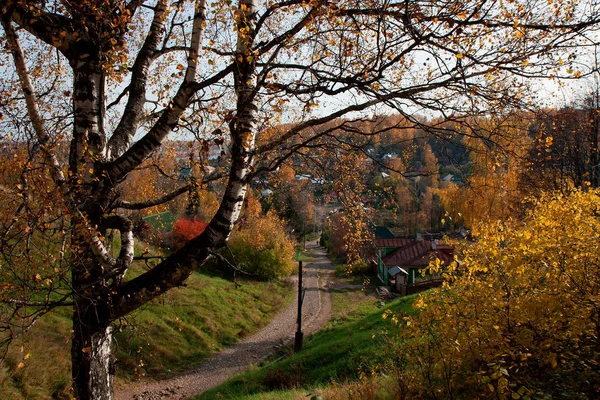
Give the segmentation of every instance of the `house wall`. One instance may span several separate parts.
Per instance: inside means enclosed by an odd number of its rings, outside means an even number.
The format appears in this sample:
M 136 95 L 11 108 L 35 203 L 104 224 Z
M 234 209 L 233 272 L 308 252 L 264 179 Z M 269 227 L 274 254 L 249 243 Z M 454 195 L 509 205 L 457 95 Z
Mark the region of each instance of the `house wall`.
M 389 252 L 390 251 L 386 252 L 387 248 L 383 249 L 381 249 L 381 248 L 377 250 L 377 274 L 379 278 L 385 285 L 389 285 L 390 283 L 390 279 L 387 266 L 383 263 L 382 258 L 383 257 L 389 253 Z
M 430 280 L 436 281 L 440 278 L 436 276 L 432 276 L 427 271 L 424 277 L 421 276 L 421 272 L 426 266 L 418 267 L 408 267 L 400 265 L 399 266 L 408 272 L 408 274 L 404 289 L 399 288 L 396 282 L 395 288 L 401 293 L 405 289 L 407 294 L 410 293 L 412 286 L 425 284 Z M 392 278 L 390 277 L 388 272 L 389 268 L 383 263 L 382 258 L 394 251 L 397 248 L 391 248 L 387 247 L 385 248 L 378 248 L 377 253 L 376 264 L 377 274 L 380 281 L 387 286 L 392 285 Z

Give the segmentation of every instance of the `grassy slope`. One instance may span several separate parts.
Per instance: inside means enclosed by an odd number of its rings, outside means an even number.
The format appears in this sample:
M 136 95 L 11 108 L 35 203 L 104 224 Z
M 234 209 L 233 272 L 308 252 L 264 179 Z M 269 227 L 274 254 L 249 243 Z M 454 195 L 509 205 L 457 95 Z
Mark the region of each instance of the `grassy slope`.
M 382 313 L 386 309 L 411 313 L 414 296 L 398 299 L 382 307 L 374 298 L 360 298 L 355 289 L 350 291 L 342 290 L 333 291 L 334 316 L 328 328 L 318 333 L 308 340 L 302 351 L 282 360 L 239 376 L 216 388 L 197 397 L 196 400 L 221 398 L 228 399 L 284 399 L 303 398 L 315 388 L 327 386 L 333 382 L 345 382 L 357 379 L 361 370 L 367 372 L 383 360 L 385 345 L 377 334 L 390 328 L 390 324 L 382 318 Z
M 143 370 L 153 376 L 167 375 L 173 371 L 188 369 L 224 347 L 231 345 L 266 324 L 276 312 L 284 307 L 292 294 L 282 282 L 258 282 L 242 281 L 242 287 L 235 288 L 232 282 L 218 277 L 195 274 L 188 280 L 188 288 L 176 289 L 169 292 L 153 306 L 142 309 L 131 320 L 134 329 L 127 329 L 117 337 L 121 343 L 119 357 L 122 361 L 120 369 L 125 376 L 139 372 L 139 360 L 144 362 Z
M 188 280 L 188 288 L 173 290 L 132 316 L 117 335 L 119 365 L 116 377 L 126 380 L 141 374 L 157 377 L 172 371 L 186 369 L 200 362 L 212 353 L 237 341 L 244 336 L 264 325 L 275 313 L 286 305 L 292 292 L 282 283 L 242 282 L 242 286 L 236 289 L 233 283 L 218 276 L 195 274 Z M 69 398 L 70 374 L 70 310 L 66 309 L 51 313 L 40 320 L 30 333 L 19 339 L 11 347 L 7 358 L 0 366 L 0 399 L 30 399 Z M 16 368 L 21 361 L 26 365 L 22 368 Z

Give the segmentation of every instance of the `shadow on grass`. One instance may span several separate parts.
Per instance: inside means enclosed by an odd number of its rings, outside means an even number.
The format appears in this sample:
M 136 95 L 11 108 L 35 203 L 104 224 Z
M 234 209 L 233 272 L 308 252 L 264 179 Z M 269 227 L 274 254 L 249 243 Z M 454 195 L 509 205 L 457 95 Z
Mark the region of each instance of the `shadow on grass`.
M 361 371 L 368 370 L 384 361 L 385 353 L 385 342 L 379 334 L 382 330 L 390 329 L 390 323 L 382 318 L 383 311 L 388 308 L 396 312 L 413 313 L 412 306 L 414 295 L 393 301 L 384 307 L 380 307 L 374 302 L 360 306 L 343 320 L 336 321 L 333 326 L 314 335 L 306 342 L 303 350 L 284 359 L 234 378 L 226 383 L 200 395 L 195 399 L 234 398 L 275 390 L 313 387 L 330 383 L 356 379 Z

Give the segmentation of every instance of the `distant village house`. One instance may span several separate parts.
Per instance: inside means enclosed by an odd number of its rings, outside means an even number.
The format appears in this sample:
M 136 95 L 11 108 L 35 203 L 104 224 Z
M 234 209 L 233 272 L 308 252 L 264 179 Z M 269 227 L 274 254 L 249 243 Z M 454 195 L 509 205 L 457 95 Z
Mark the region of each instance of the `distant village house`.
M 389 286 L 402 295 L 406 295 L 440 285 L 443 281 L 440 276 L 423 273 L 432 259 L 438 258 L 446 265 L 453 261 L 454 253 L 454 248 L 437 239 L 430 237 L 426 238 L 375 238 L 377 273 L 378 277 L 385 285 Z

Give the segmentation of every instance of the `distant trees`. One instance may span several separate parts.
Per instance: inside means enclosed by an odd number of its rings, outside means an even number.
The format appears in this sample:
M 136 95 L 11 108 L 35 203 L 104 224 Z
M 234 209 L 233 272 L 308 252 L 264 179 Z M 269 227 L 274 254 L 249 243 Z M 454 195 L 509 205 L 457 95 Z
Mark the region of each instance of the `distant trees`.
M 369 164 L 363 167 L 368 190 L 364 197 L 369 199 L 369 206 L 374 207 L 373 222 L 379 225 L 385 225 L 392 228 L 400 235 L 408 235 L 424 231 L 439 230 L 444 211 L 440 196 L 440 190 L 446 187 L 443 172 L 450 166 L 460 167 L 459 161 L 450 160 L 445 156 L 444 149 L 437 146 L 438 154 L 434 152 L 431 144 L 437 142 L 436 136 L 422 129 L 405 130 L 398 127 L 402 135 L 398 142 L 374 143 L 368 145 Z M 389 116 L 381 120 L 389 119 L 400 125 L 398 116 Z M 439 162 L 438 157 L 444 160 L 444 165 Z M 388 140 L 396 134 L 388 134 Z M 456 178 L 450 174 L 450 179 Z M 396 132 L 395 128 L 390 132 Z
M 11 51 L 0 54 L 3 72 L 1 111 L 2 140 L 16 148 L 24 146 L 27 157 L 17 174 L 22 183 L 8 182 L 1 201 L 15 217 L 1 226 L 2 278 L 2 344 L 9 342 L 54 307 L 70 307 L 73 312 L 73 336 L 71 341 L 73 396 L 80 399 L 111 399 L 115 359 L 112 353 L 113 323 L 183 282 L 217 250 L 226 244 L 239 217 L 250 181 L 259 174 L 275 170 L 292 157 L 319 146 L 320 138 L 336 139 L 335 128 L 351 128 L 344 116 L 363 120 L 379 106 L 395 110 L 415 126 L 421 125 L 414 112 L 424 110 L 455 118 L 469 114 L 497 113 L 523 102 L 528 90 L 522 78 L 545 76 L 581 76 L 589 71 L 576 69 L 563 52 L 590 44 L 585 34 L 594 29 L 600 17 L 596 0 L 584 6 L 570 1 L 444 2 L 344 1 L 300 0 L 260 2 L 253 0 L 226 1 L 112 0 L 55 1 L 3 0 L 0 4 L 3 46 Z M 222 178 L 224 182 L 219 204 L 203 232 L 151 269 L 130 279 L 125 274 L 135 259 L 133 223 L 124 211 L 155 207 L 172 201 L 195 187 Z M 186 182 L 166 193 L 147 192 L 148 197 L 122 198 L 121 187 L 152 154 L 157 154 L 174 131 L 193 137 L 207 154 L 212 144 L 229 146 L 218 155 L 222 168 L 196 182 Z M 55 199 L 31 206 L 31 199 L 42 200 Z M 118 247 L 107 240 L 113 231 Z
M 305 234 L 316 230 L 315 224 L 316 220 L 316 201 L 314 195 L 314 190 L 310 179 L 302 180 L 297 180 L 294 178 L 288 181 L 281 181 L 274 186 L 273 194 L 262 199 L 266 209 L 271 210 L 276 213 L 279 217 L 287 222 L 290 230 L 300 241 Z M 289 166 L 287 171 L 293 171 Z M 305 168 L 302 172 L 306 173 Z
M 522 201 L 526 191 L 521 180 L 522 173 L 528 164 L 526 159 L 532 145 L 532 140 L 528 135 L 528 131 L 533 122 L 532 114 L 524 112 L 515 112 L 507 115 L 489 118 L 471 119 L 469 123 L 469 132 L 475 132 L 479 135 L 490 138 L 489 142 L 465 138 L 465 144 L 470 150 L 469 175 L 465 174 L 463 183 L 459 185 L 450 183 L 441 194 L 443 204 L 454 224 L 471 227 L 480 222 L 506 218 L 522 212 Z
M 595 95 L 589 95 L 577 106 L 568 107 L 540 112 L 530 130 L 530 134 L 534 141 L 529 156 L 529 169 L 523 175 L 523 182 L 532 189 L 563 190 L 573 186 L 578 187 L 600 187 L 600 153 L 598 148 L 599 132 L 599 108 Z

